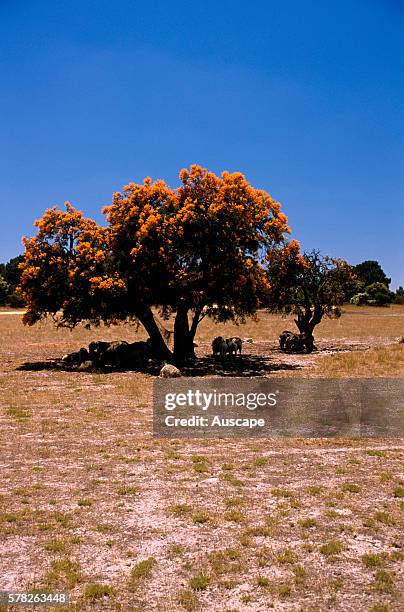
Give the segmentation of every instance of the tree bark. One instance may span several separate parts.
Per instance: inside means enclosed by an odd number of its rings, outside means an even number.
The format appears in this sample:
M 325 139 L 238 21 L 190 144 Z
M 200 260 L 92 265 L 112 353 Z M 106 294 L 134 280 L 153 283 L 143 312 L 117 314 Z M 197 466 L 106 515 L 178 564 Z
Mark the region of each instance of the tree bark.
M 185 304 L 181 304 L 178 306 L 174 324 L 174 357 L 177 364 L 181 365 L 188 359 L 195 359 L 194 344 L 194 339 L 198 323 L 199 312 L 196 312 L 190 327 L 188 317 L 188 309 Z
M 173 361 L 173 355 L 167 346 L 157 325 L 152 312 L 150 308 L 136 314 L 137 317 L 145 328 L 149 335 L 152 347 L 153 354 L 159 359 L 170 361 Z

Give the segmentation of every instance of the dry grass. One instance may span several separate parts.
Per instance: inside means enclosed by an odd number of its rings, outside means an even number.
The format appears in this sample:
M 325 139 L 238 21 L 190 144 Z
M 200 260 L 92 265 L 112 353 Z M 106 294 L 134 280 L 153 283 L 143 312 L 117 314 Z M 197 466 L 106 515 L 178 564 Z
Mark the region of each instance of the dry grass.
M 35 588 L 69 589 L 77 610 L 213 610 L 304 609 L 317 610 L 399 610 L 402 585 L 401 521 L 403 482 L 401 473 L 402 447 L 397 440 L 236 440 L 158 440 L 151 437 L 151 375 L 132 372 L 96 374 L 39 369 L 18 370 L 23 362 L 45 362 L 97 339 L 136 339 L 145 336 L 126 326 L 112 329 L 57 331 L 47 323 L 25 330 L 16 316 L 0 316 L 0 382 L 0 566 L 1 588 L 23 590 Z M 402 347 L 390 345 L 395 337 L 403 334 L 404 308 L 365 310 L 350 308 L 340 321 L 326 321 L 319 327 L 319 354 L 297 356 L 299 370 L 278 370 L 277 375 L 307 376 L 357 372 L 366 358 L 366 375 L 392 375 L 393 368 L 402 367 Z M 252 336 L 256 342 L 245 350 L 267 351 L 270 368 L 295 356 L 282 356 L 276 348 L 277 334 L 292 323 L 262 314 L 259 321 L 242 327 L 202 325 L 198 338 L 198 353 L 207 353 L 213 334 Z M 339 349 L 326 355 L 331 345 Z
M 323 357 L 319 362 L 316 372 L 326 377 L 387 377 L 391 376 L 396 377 L 404 377 L 404 344 L 397 344 L 384 347 L 373 348 L 363 351 L 352 353 L 345 353 Z

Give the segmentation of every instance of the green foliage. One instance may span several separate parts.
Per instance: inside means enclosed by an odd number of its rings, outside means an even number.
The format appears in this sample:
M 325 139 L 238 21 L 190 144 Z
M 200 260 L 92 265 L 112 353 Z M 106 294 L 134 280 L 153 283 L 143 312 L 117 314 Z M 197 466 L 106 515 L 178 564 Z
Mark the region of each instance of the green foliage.
M 354 305 L 359 306 L 367 304 L 368 298 L 369 300 L 369 296 L 366 292 L 361 292 L 356 294 L 350 299 L 350 303 Z
M 13 258 L 8 261 L 5 265 L 4 271 L 5 269 L 4 275 L 6 280 L 12 287 L 16 287 L 19 284 L 21 273 L 19 266 L 24 260 L 24 255 L 20 255 Z
M 21 255 L 11 259 L 5 264 L 0 264 L 0 305 L 8 305 L 12 307 L 20 307 L 24 305 L 21 297 L 18 292 L 17 288 L 19 284 L 21 272 L 18 265 L 23 261 L 23 256 Z
M 4 277 L 0 275 L 0 306 L 2 306 L 6 304 L 9 293 L 10 288 Z
M 381 306 L 386 305 L 392 302 L 394 298 L 394 293 L 390 292 L 387 286 L 380 282 L 376 282 L 366 287 L 366 292 L 369 296 L 369 301 L 367 302 L 371 305 L 376 305 Z
M 394 303 L 404 305 L 404 289 L 401 285 L 396 291 L 395 296 Z
M 391 281 L 386 275 L 377 261 L 371 260 L 367 260 L 355 266 L 354 269 L 356 275 L 358 279 L 363 285 L 363 287 L 367 287 L 375 283 L 381 283 L 388 287 Z
M 350 302 L 355 305 L 385 306 L 393 302 L 395 298 L 395 294 L 389 290 L 387 286 L 379 281 L 366 287 L 364 292 L 356 294 L 351 298 Z

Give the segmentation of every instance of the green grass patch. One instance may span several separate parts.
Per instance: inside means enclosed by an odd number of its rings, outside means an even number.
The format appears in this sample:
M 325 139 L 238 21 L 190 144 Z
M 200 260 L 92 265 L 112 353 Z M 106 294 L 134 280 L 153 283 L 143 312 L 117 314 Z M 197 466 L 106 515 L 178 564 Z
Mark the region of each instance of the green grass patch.
M 62 589 L 66 588 L 69 590 L 73 589 L 81 580 L 81 569 L 79 563 L 73 561 L 66 557 L 67 558 L 57 559 L 52 561 L 50 570 L 45 577 L 45 587 L 52 589 Z
M 279 596 L 281 599 L 285 599 L 291 596 L 292 590 L 290 585 L 286 583 L 279 584 L 278 591 Z
M 114 595 L 114 590 L 110 585 L 98 583 L 89 583 L 85 586 L 84 593 L 84 598 L 90 601 L 96 601 L 102 599 L 106 597 L 110 597 Z
M 324 556 L 329 557 L 335 556 L 342 552 L 345 548 L 343 544 L 339 541 L 333 539 L 322 545 L 319 550 Z
M 46 551 L 57 553 L 65 551 L 66 547 L 66 543 L 62 540 L 57 538 L 55 539 L 49 540 L 45 545 L 44 547 Z
M 375 576 L 374 589 L 379 593 L 391 593 L 394 589 L 394 574 L 386 570 L 381 569 L 376 572 Z
M 317 527 L 318 523 L 316 519 L 311 517 L 307 517 L 309 518 L 302 519 L 298 521 L 298 524 L 302 527 L 306 529 Z
M 197 609 L 198 605 L 198 601 L 196 596 L 194 592 L 190 590 L 183 589 L 178 592 L 176 598 L 178 603 L 182 608 L 188 612 L 193 612 Z
M 193 468 L 195 472 L 200 473 L 205 473 L 208 471 L 208 467 L 206 463 L 204 462 L 196 462 L 193 464 Z
M 169 511 L 175 515 L 179 516 L 183 516 L 190 513 L 192 510 L 192 506 L 188 504 L 184 503 L 179 503 L 181 504 L 176 504 L 169 507 Z
M 240 487 L 244 486 L 244 482 L 236 477 L 229 473 L 226 473 L 222 475 L 222 479 L 230 484 L 235 487 Z
M 309 486 L 305 489 L 307 493 L 314 496 L 318 495 L 323 491 L 324 487 L 320 485 L 312 485 L 310 486 Z
M 134 495 L 139 493 L 139 487 L 131 485 L 125 485 L 127 486 L 122 486 L 117 489 L 117 494 L 123 496 L 130 495 Z
M 284 564 L 294 564 L 296 561 L 296 556 L 295 554 L 292 550 L 287 548 L 277 553 L 276 557 L 279 563 Z
M 17 420 L 18 421 L 24 421 L 28 419 L 32 416 L 32 413 L 30 409 L 26 407 L 17 406 L 12 406 L 7 408 L 6 409 L 6 414 L 11 417 Z
M 264 457 L 260 457 L 253 460 L 253 466 L 258 467 L 262 467 L 267 465 L 268 463 L 268 459 Z
M 296 586 L 301 586 L 305 584 L 307 574 L 305 569 L 304 567 L 300 565 L 296 565 L 292 569 Z
M 271 494 L 276 497 L 287 498 L 292 498 L 296 495 L 295 494 L 294 492 L 287 489 L 281 488 L 275 488 L 271 490 Z
M 210 577 L 204 573 L 200 573 L 195 575 L 189 579 L 189 584 L 190 588 L 194 591 L 201 591 L 206 590 L 210 582 Z
M 383 560 L 380 554 L 372 553 L 364 553 L 361 558 L 362 561 L 364 565 L 368 568 L 373 568 L 382 566 Z
M 257 586 L 262 587 L 268 587 L 270 583 L 270 581 L 266 576 L 258 575 L 256 579 L 256 582 Z
M 150 577 L 152 571 L 156 564 L 156 561 L 154 557 L 150 557 L 144 560 L 143 560 L 138 563 L 131 569 L 128 587 L 129 587 L 129 590 L 134 590 L 138 587 L 139 583 L 146 579 Z
M 192 519 L 193 523 L 198 524 L 203 524 L 209 521 L 210 519 L 209 515 L 207 513 L 203 512 L 199 512 L 192 515 Z
M 342 486 L 342 490 L 345 492 L 355 493 L 359 493 L 361 492 L 361 488 L 358 484 L 354 483 L 344 483 Z
M 385 525 L 389 525 L 390 526 L 395 525 L 396 522 L 394 518 L 388 512 L 382 511 L 377 511 L 374 515 L 374 519 L 378 522 L 379 522 Z
M 226 512 L 223 514 L 225 520 L 231 522 L 241 523 L 245 521 L 245 517 L 243 513 L 241 511 L 233 509 Z
M 365 454 L 369 456 L 382 458 L 380 457 L 386 457 L 386 453 L 383 451 L 375 449 L 370 449 L 365 451 Z

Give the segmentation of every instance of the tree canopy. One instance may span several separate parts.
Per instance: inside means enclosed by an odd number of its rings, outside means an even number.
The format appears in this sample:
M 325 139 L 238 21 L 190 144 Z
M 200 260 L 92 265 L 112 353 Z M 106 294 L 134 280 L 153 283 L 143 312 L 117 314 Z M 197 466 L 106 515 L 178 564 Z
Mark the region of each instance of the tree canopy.
M 22 255 L 20 255 L 11 259 L 6 263 L 0 263 L 0 304 L 2 305 L 7 304 L 14 307 L 21 306 L 23 305 L 22 299 L 17 290 L 20 280 L 21 271 L 19 265 L 24 259 Z
M 275 248 L 268 255 L 268 278 L 271 289 L 268 297 L 270 309 L 296 315 L 295 322 L 300 332 L 312 336 L 315 326 L 319 324 L 324 316 L 335 318 L 339 317 L 341 313 L 340 307 L 344 302 L 349 291 L 356 278 L 352 268 L 346 261 L 321 255 L 319 251 L 315 250 L 301 255 L 298 246 L 292 244 L 284 248 Z
M 36 236 L 24 240 L 25 256 L 22 265 L 21 287 L 27 307 L 24 323 L 31 324 L 51 314 L 58 325 L 73 326 L 84 320 L 97 325 L 102 321 L 109 324 L 128 319 L 140 321 L 148 332 L 156 353 L 169 358 L 170 353 L 152 311 L 154 306 L 164 318 L 175 312 L 174 335 L 174 354 L 178 362 L 193 354 L 193 341 L 198 324 L 206 315 L 218 320 L 244 320 L 265 303 L 270 290 L 270 283 L 264 266 L 275 248 L 280 261 L 299 250 L 296 242 L 287 243 L 288 225 L 279 203 L 273 200 L 268 193 L 251 186 L 241 173 L 222 173 L 221 177 L 196 165 L 180 171 L 180 186 L 173 190 L 163 181 L 146 178 L 143 184 L 131 183 L 113 195 L 112 204 L 104 209 L 107 225 L 103 228 L 67 203 L 65 210 L 50 208 L 36 224 L 38 231 Z
M 354 270 L 360 282 L 363 283 L 362 287 L 366 287 L 375 283 L 382 283 L 388 287 L 391 283 L 391 279 L 387 277 L 381 266 L 378 261 L 372 260 L 366 260 L 354 266 Z

